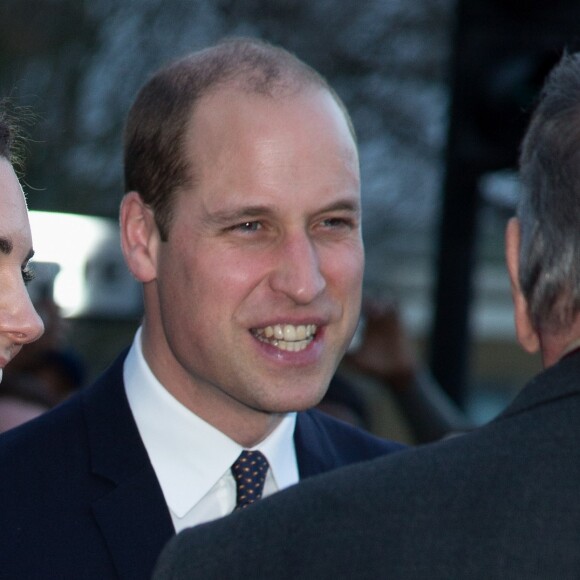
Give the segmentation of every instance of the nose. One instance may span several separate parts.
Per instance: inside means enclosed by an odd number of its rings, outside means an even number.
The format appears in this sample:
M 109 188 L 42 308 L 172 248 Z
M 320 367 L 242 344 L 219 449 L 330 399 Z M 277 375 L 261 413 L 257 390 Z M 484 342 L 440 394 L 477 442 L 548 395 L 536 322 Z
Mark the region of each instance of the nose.
M 298 304 L 308 304 L 323 292 L 326 286 L 326 280 L 323 274 L 320 255 L 315 243 L 305 232 L 287 237 L 280 245 L 275 265 L 270 278 L 270 285 L 273 290 L 285 294 Z
M 22 345 L 35 341 L 44 333 L 44 325 L 42 319 L 36 311 L 32 303 L 24 284 L 10 293 L 4 295 L 0 304 L 0 333 L 9 337 L 12 342 Z

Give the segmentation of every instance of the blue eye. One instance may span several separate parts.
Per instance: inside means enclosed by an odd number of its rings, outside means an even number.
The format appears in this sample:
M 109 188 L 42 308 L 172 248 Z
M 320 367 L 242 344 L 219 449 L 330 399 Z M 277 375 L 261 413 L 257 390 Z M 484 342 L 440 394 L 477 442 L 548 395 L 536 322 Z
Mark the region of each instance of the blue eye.
M 253 232 L 258 231 L 262 228 L 262 224 L 260 222 L 256 221 L 248 221 L 234 226 L 234 229 L 237 229 L 246 232 Z

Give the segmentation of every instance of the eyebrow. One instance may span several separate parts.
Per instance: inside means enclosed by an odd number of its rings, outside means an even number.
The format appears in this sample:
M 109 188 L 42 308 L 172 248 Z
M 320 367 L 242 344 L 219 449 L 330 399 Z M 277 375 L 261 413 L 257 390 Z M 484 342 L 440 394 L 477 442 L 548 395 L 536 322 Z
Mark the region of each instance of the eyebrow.
M 12 252 L 13 248 L 13 243 L 11 239 L 4 237 L 0 237 L 0 252 L 3 254 L 8 255 Z
M 14 246 L 12 241 L 10 238 L 2 237 L 0 235 L 0 253 L 5 255 L 9 255 L 13 250 Z M 30 249 L 25 259 L 25 263 L 31 260 L 34 255 L 34 250 Z
M 245 207 L 231 211 L 226 210 L 213 213 L 208 216 L 209 220 L 215 223 L 222 223 L 226 224 L 234 221 L 247 219 L 274 214 L 276 212 L 271 207 L 258 205 Z M 360 212 L 360 204 L 356 202 L 341 200 L 326 207 L 320 209 L 317 213 L 322 213 L 330 211 L 348 211 L 358 213 Z
M 208 218 L 211 221 L 218 224 L 227 224 L 231 222 L 271 214 L 272 210 L 265 206 L 251 206 L 249 207 L 245 207 L 231 211 L 225 210 L 209 214 Z

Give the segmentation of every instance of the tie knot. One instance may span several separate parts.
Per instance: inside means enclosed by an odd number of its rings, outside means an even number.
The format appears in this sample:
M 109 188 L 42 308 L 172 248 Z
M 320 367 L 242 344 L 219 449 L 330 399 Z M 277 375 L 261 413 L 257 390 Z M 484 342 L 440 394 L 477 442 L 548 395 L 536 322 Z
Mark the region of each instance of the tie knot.
M 265 456 L 259 451 L 250 451 L 244 450 L 233 465 L 231 469 L 236 482 L 237 494 L 237 504 L 235 509 L 241 509 L 261 498 L 263 491 L 266 476 L 269 465 Z

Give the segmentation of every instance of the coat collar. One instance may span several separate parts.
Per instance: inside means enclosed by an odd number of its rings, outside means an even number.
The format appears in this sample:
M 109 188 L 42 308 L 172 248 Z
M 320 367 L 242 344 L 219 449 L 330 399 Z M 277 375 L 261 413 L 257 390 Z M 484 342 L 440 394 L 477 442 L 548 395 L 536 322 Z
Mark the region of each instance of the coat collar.
M 302 479 L 328 471 L 339 466 L 340 462 L 336 456 L 336 450 L 328 436 L 327 432 L 316 418 L 316 411 L 298 412 L 294 436 L 294 440 L 299 471 L 300 479 Z
M 569 396 L 574 396 L 580 394 L 580 351 L 578 349 L 568 354 L 554 365 L 535 376 L 516 397 L 512 403 L 499 415 L 498 419 L 507 416 L 511 416 L 528 410 L 532 408 L 550 401 Z
M 110 492 L 94 502 L 92 507 L 95 518 L 102 533 L 120 577 L 127 578 L 145 578 L 150 576 L 157 557 L 164 545 L 174 532 L 169 513 L 156 477 L 139 434 L 127 401 L 123 385 L 123 363 L 126 353 L 122 354 L 103 375 L 83 395 L 83 412 L 87 427 L 92 474 L 110 481 Z

